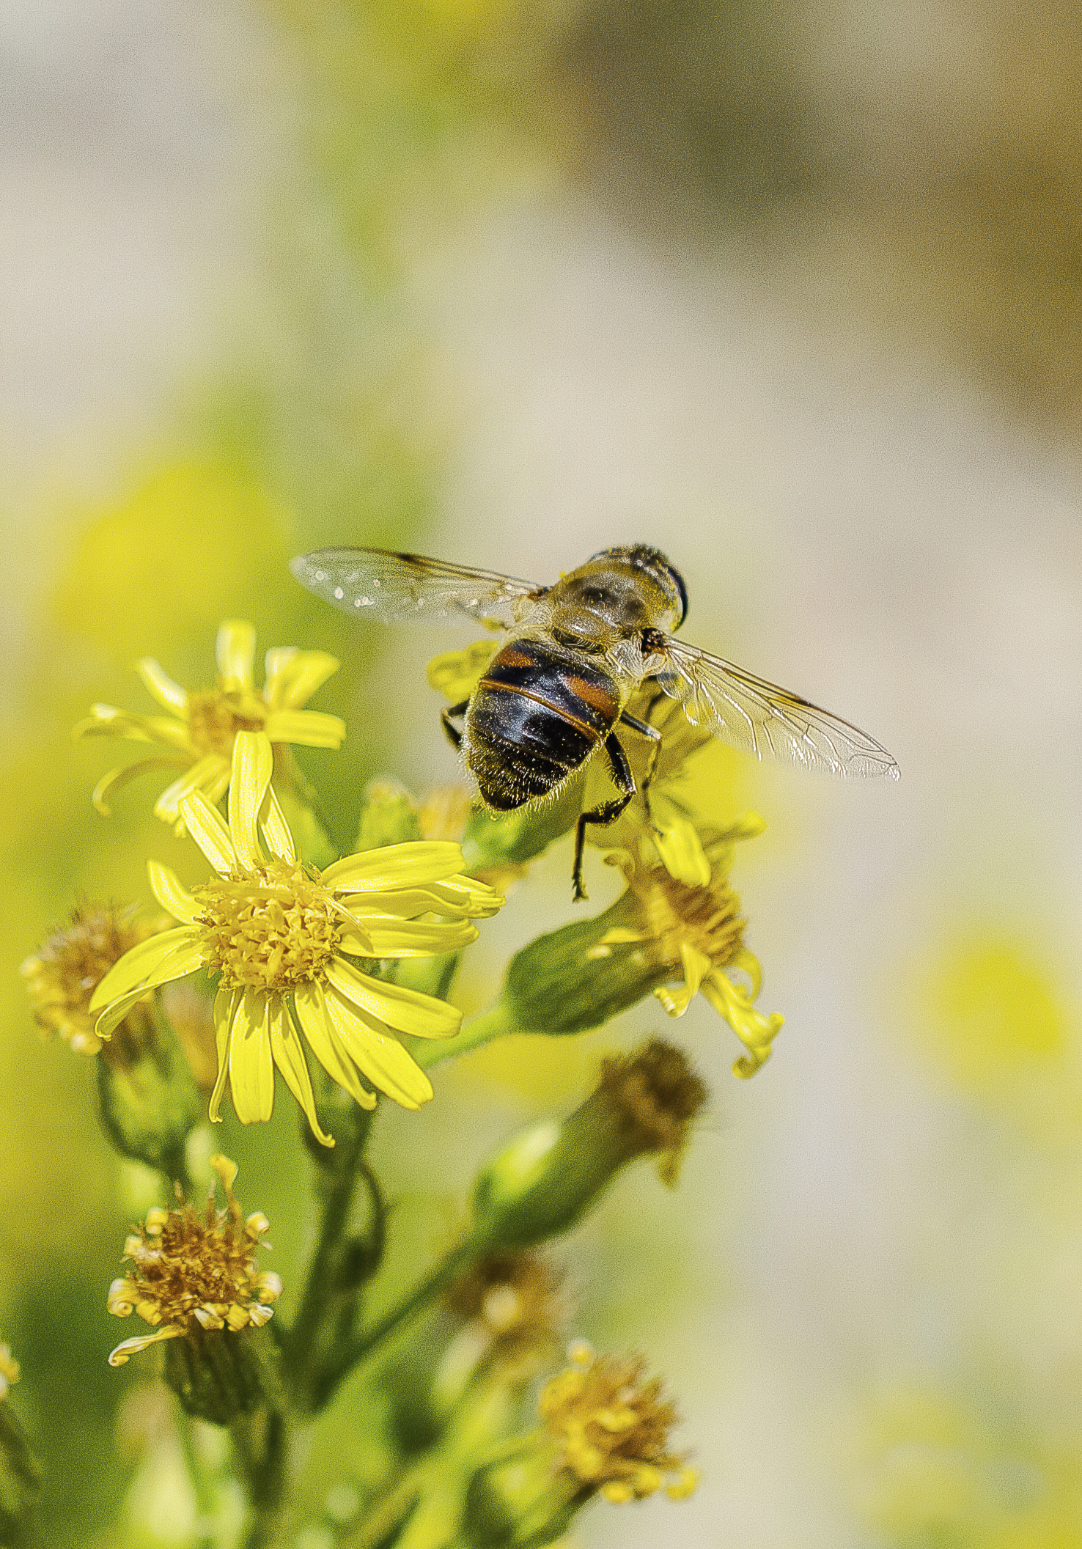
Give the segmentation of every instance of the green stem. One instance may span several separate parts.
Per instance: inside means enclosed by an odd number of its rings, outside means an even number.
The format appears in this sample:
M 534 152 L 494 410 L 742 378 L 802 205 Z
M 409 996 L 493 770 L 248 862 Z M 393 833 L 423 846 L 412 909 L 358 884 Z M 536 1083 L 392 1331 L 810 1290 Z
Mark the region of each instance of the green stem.
M 336 1134 L 337 1145 L 330 1158 L 320 1159 L 316 1186 L 321 1196 L 318 1233 L 299 1308 L 284 1342 L 287 1379 L 302 1412 L 312 1413 L 320 1407 L 320 1370 L 324 1364 L 328 1325 L 343 1314 L 342 1253 L 358 1180 L 364 1176 L 375 1200 L 379 1187 L 362 1160 L 371 1125 L 371 1114 L 354 1106 L 350 1111 L 347 1133 Z
M 197 1549 L 215 1549 L 216 1534 L 211 1525 L 219 1515 L 219 1504 L 215 1483 L 205 1467 L 196 1447 L 191 1418 L 183 1409 L 179 1403 L 175 1403 L 177 1432 L 196 1503 L 197 1515 L 202 1529 L 197 1540 Z
M 400 1478 L 367 1516 L 354 1528 L 340 1537 L 338 1543 L 339 1549 L 377 1549 L 386 1542 L 392 1531 L 401 1526 L 416 1505 L 424 1487 L 425 1475 L 432 1465 L 426 1457 L 422 1462 L 413 1466 Z
M 428 1275 L 401 1301 L 393 1307 L 356 1339 L 340 1358 L 334 1368 L 326 1370 L 318 1395 L 318 1407 L 322 1407 L 345 1378 L 383 1345 L 408 1322 L 437 1298 L 444 1289 L 471 1261 L 478 1250 L 470 1240 L 454 1249 L 432 1269 Z
M 276 1408 L 268 1407 L 238 1418 L 230 1427 L 236 1459 L 246 1487 L 250 1514 L 242 1549 L 272 1549 L 284 1543 L 283 1507 L 285 1502 L 288 1480 L 289 1424 L 286 1415 Z
M 415 1040 L 411 1045 L 410 1054 L 422 1068 L 429 1068 L 450 1058 L 471 1051 L 500 1036 L 520 1031 L 509 1009 L 501 999 L 486 1010 L 467 1020 L 458 1034 L 446 1040 Z

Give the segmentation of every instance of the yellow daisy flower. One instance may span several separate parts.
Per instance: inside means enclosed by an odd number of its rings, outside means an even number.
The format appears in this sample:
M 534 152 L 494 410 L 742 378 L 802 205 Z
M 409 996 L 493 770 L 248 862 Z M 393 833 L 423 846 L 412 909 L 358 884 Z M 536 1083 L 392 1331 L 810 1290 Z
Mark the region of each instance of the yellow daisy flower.
M 740 913 L 740 900 L 727 881 L 734 840 L 758 835 L 765 826 L 756 814 L 749 814 L 723 834 L 695 833 L 709 867 L 705 884 L 690 885 L 674 876 L 665 864 L 625 855 L 618 861 L 628 880 L 628 892 L 616 909 L 629 923 L 612 926 L 587 954 L 596 960 L 606 957 L 616 943 L 639 943 L 649 959 L 670 969 L 670 979 L 682 981 L 677 988 L 662 984 L 652 992 L 670 1017 L 682 1017 L 696 994 L 701 993 L 738 1036 L 748 1052 L 733 1064 L 733 1074 L 745 1078 L 755 1073 L 770 1055 L 772 1043 L 785 1019 L 779 1012 L 764 1016 L 754 1005 L 761 988 L 762 972 L 757 958 L 744 946 L 744 920 Z M 742 972 L 751 983 L 747 989 L 728 976 L 733 968 Z
M 489 887 L 459 873 L 464 859 L 459 844 L 420 840 L 347 856 L 322 871 L 297 859 L 293 840 L 270 784 L 274 756 L 266 733 L 239 730 L 233 747 L 228 824 L 198 790 L 182 798 L 179 815 L 217 875 L 189 892 L 170 869 L 152 860 L 148 865 L 151 886 L 160 904 L 182 924 L 135 947 L 111 969 L 96 989 L 90 1009 L 100 1013 L 94 1030 L 105 1039 L 145 991 L 204 968 L 219 981 L 214 1008 L 219 1070 L 209 1109 L 215 1121 L 227 1080 L 240 1122 L 261 1122 L 271 1118 L 276 1065 L 322 1143 L 334 1143 L 319 1127 L 301 1036 L 326 1071 L 366 1109 L 377 1101 L 361 1077 L 406 1108 L 417 1108 L 432 1097 L 431 1083 L 397 1039 L 397 1031 L 428 1038 L 452 1037 L 459 1029 L 461 1013 L 440 999 L 364 974 L 351 959 L 427 957 L 458 950 L 477 938 L 471 918 L 492 915 L 505 901 Z
M 271 1246 L 264 1239 L 270 1223 L 260 1211 L 245 1218 L 232 1189 L 238 1170 L 236 1164 L 220 1154 L 210 1158 L 210 1165 L 223 1183 L 227 1208 L 215 1210 L 213 1189 L 204 1210 L 183 1202 L 174 1210 L 153 1206 L 143 1223 L 126 1239 L 124 1255 L 133 1264 L 129 1273 L 111 1284 L 107 1310 L 121 1318 L 137 1312 L 156 1332 L 126 1340 L 113 1350 L 108 1362 L 116 1368 L 152 1344 L 181 1337 L 198 1329 L 236 1332 L 247 1327 L 262 1327 L 272 1318 L 272 1305 L 282 1294 L 282 1282 L 275 1273 L 261 1273 L 255 1255 L 257 1249 Z
M 98 810 L 107 815 L 112 794 L 144 772 L 182 769 L 157 799 L 154 814 L 181 829 L 180 806 L 185 797 L 198 790 L 215 806 L 229 788 L 234 739 L 238 730 L 263 731 L 271 742 L 337 749 L 346 735 L 344 722 L 337 716 L 302 709 L 312 695 L 340 666 L 328 653 L 279 646 L 266 652 L 264 687 L 257 692 L 254 685 L 255 629 L 247 620 L 226 620 L 219 629 L 216 642 L 217 686 L 207 691 L 189 691 L 172 680 L 153 657 L 141 658 L 134 667 L 153 699 L 168 713 L 164 716 L 135 715 L 106 704 L 92 704 L 90 714 L 73 728 L 74 737 L 106 736 L 162 746 L 163 754 L 110 770 L 97 784 L 91 798 Z
M 698 1480 L 695 1471 L 685 1466 L 684 1455 L 668 1451 L 668 1435 L 677 1420 L 675 1406 L 662 1398 L 659 1379 L 644 1380 L 645 1362 L 642 1357 L 596 1357 L 585 1341 L 578 1341 L 568 1351 L 572 1366 L 550 1380 L 540 1395 L 538 1407 L 548 1429 L 561 1446 L 563 1467 L 589 1491 L 597 1491 L 612 1503 L 622 1503 L 647 1497 L 664 1487 L 671 1499 L 684 1499 L 692 1493 Z

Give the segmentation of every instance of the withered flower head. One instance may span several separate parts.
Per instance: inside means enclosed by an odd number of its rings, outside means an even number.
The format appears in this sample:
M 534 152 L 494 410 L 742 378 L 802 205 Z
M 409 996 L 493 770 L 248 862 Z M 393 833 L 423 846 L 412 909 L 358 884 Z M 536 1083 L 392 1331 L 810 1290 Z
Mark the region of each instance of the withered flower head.
M 270 1246 L 264 1239 L 270 1224 L 261 1212 L 244 1217 L 232 1189 L 238 1167 L 220 1154 L 210 1159 L 226 1193 L 227 1208 L 215 1209 L 213 1190 L 202 1210 L 180 1199 L 175 1209 L 151 1208 L 145 1220 L 125 1242 L 125 1255 L 133 1265 L 128 1274 L 111 1285 L 107 1306 L 113 1315 L 125 1317 L 136 1311 L 156 1332 L 122 1342 L 109 1356 L 110 1364 L 117 1367 L 153 1343 L 178 1338 L 198 1330 L 240 1330 L 264 1325 L 272 1317 L 272 1304 L 283 1289 L 278 1275 L 260 1272 L 255 1256 L 257 1248 Z
M 117 961 L 135 946 L 168 928 L 173 923 L 168 917 L 138 918 L 135 906 L 82 900 L 74 907 L 68 924 L 52 933 L 41 946 L 22 963 L 20 971 L 26 980 L 35 1022 L 49 1036 L 60 1036 L 77 1053 L 91 1055 L 98 1053 L 103 1043 L 93 1030 L 97 1017 L 87 1010 L 95 988 Z M 128 1012 L 125 1026 L 137 1038 L 147 1013 L 147 1005 L 139 1003 Z
M 618 1504 L 652 1495 L 664 1486 L 670 1498 L 681 1499 L 691 1494 L 698 1480 L 694 1470 L 686 1467 L 684 1455 L 668 1451 L 668 1434 L 678 1420 L 674 1404 L 662 1398 L 659 1378 L 644 1380 L 645 1362 L 642 1357 L 595 1356 L 587 1344 L 581 1342 L 570 1350 L 571 1365 L 547 1384 L 539 1398 L 539 1409 L 549 1431 L 559 1444 L 562 1466 L 582 1484 Z
M 446 1295 L 447 1305 L 464 1320 L 480 1324 L 502 1356 L 516 1356 L 542 1351 L 551 1345 L 562 1316 L 558 1275 L 537 1254 L 493 1252 L 482 1257 L 451 1285 Z

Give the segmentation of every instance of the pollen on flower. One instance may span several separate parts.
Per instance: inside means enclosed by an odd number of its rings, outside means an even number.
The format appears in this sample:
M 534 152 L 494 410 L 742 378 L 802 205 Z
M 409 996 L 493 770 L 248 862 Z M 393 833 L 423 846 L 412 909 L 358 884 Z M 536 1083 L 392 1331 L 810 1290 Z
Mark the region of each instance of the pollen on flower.
M 262 1326 L 272 1317 L 272 1304 L 282 1292 L 279 1276 L 259 1271 L 255 1250 L 271 1246 L 264 1240 L 270 1224 L 261 1212 L 245 1217 L 231 1187 L 238 1169 L 225 1156 L 214 1156 L 210 1163 L 221 1180 L 227 1201 L 225 1208 L 216 1209 L 213 1190 L 203 1208 L 192 1206 L 179 1195 L 176 1208 L 153 1207 L 125 1242 L 125 1257 L 131 1261 L 132 1269 L 109 1288 L 108 1309 L 121 1318 L 135 1312 L 156 1330 L 154 1334 L 126 1341 L 112 1351 L 110 1365 L 124 1365 L 131 1355 L 155 1342 L 184 1336 L 194 1325 L 203 1330 L 232 1330 Z
M 26 980 L 34 1019 L 46 1035 L 62 1037 L 76 1053 L 94 1055 L 102 1048 L 102 1042 L 93 1031 L 96 1018 L 88 1009 L 94 989 L 112 967 L 128 950 L 172 925 L 168 917 L 138 918 L 135 907 L 81 900 L 72 911 L 68 924 L 52 933 L 37 950 L 23 961 L 20 971 Z M 129 1024 L 137 1020 L 144 1007 L 134 1007 L 128 1016 Z
M 671 876 L 666 868 L 659 866 L 633 880 L 632 886 L 637 898 L 644 930 L 656 945 L 656 950 L 675 966 L 682 964 L 682 948 L 691 947 L 720 967 L 732 963 L 742 948 L 745 922 L 740 913 L 740 900 L 724 878 L 714 875 L 707 886 L 689 886 Z
M 669 1433 L 677 1421 L 675 1405 L 662 1398 L 660 1379 L 644 1380 L 645 1364 L 643 1357 L 596 1357 L 587 1345 L 579 1341 L 570 1352 L 572 1365 L 549 1382 L 540 1395 L 539 1412 L 559 1446 L 562 1466 L 586 1487 L 615 1503 L 645 1498 L 664 1487 L 672 1499 L 686 1498 L 696 1486 L 695 1472 L 686 1467 L 684 1455 L 668 1451 Z
M 201 937 L 211 973 L 218 974 L 223 989 L 247 988 L 285 990 L 314 979 L 339 949 L 343 914 L 314 869 L 295 861 L 273 859 L 264 866 L 207 881 L 194 892 L 200 912 Z

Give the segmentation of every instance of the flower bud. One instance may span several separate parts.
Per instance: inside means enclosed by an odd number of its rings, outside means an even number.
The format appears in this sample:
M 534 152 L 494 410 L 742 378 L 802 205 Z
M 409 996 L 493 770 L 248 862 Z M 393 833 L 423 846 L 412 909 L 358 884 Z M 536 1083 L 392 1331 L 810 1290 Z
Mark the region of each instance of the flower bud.
M 474 1190 L 472 1244 L 478 1248 L 507 1250 L 534 1246 L 571 1228 L 583 1217 L 621 1167 L 640 1155 L 659 1154 L 662 1177 L 672 1182 L 693 1118 L 705 1102 L 706 1090 L 682 1052 L 656 1039 L 632 1057 L 617 1056 L 604 1060 L 598 1087 L 582 1105 L 564 1120 L 546 1119 L 515 1137 L 481 1173 Z
M 623 898 L 599 916 L 571 924 L 537 938 L 515 956 L 508 971 L 502 999 L 516 1028 L 551 1035 L 575 1034 L 598 1027 L 635 1004 L 665 982 L 671 971 L 637 940 L 608 945 L 605 938 L 624 921 L 626 909 Z
M 96 1066 L 101 1119 L 105 1132 L 121 1155 L 140 1161 L 174 1179 L 186 1175 L 185 1148 L 188 1136 L 201 1118 L 202 1105 L 193 1074 L 176 1037 L 162 1017 L 154 1017 L 154 1039 L 145 1041 L 142 1048 L 125 1053 L 125 1041 L 105 1046 Z

